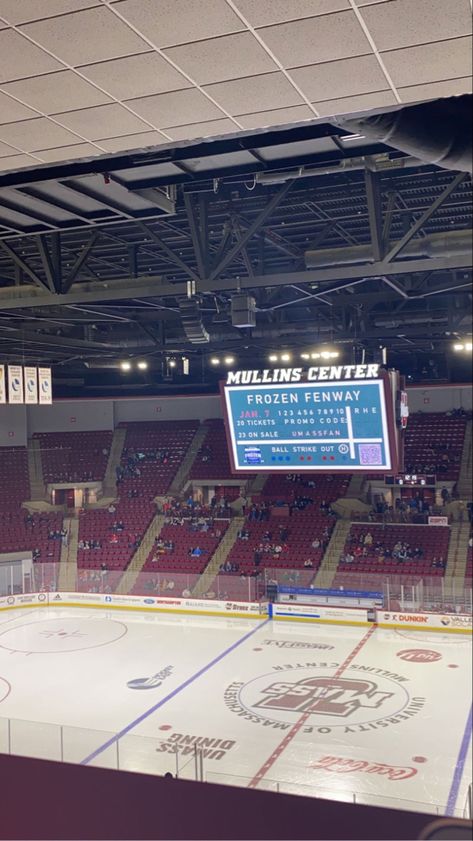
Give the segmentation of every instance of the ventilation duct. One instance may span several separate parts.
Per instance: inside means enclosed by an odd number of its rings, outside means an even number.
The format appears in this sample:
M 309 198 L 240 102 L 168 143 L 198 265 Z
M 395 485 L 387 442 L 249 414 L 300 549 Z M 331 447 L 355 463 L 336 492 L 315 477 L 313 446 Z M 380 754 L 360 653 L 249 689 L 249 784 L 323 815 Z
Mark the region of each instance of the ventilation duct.
M 183 329 L 189 342 L 193 344 L 205 344 L 209 342 L 209 335 L 204 326 L 202 320 L 202 316 L 198 299 L 194 298 L 183 299 L 179 303 L 179 307 Z
M 471 231 L 454 231 L 448 234 L 434 234 L 421 238 L 412 239 L 400 252 L 399 257 L 419 257 L 458 256 L 471 254 L 472 245 L 471 240 Z M 364 263 L 374 263 L 374 258 L 371 244 L 344 248 L 310 250 L 305 252 L 305 263 L 308 268 L 316 268 L 334 265 L 344 265 Z M 410 264 L 406 261 L 406 272 Z M 391 242 L 389 248 L 396 243 Z
M 471 94 L 427 102 L 381 114 L 355 118 L 349 117 L 337 118 L 336 123 L 355 133 L 359 133 L 370 139 L 379 141 L 424 161 L 437 164 L 446 169 L 472 172 L 472 141 Z

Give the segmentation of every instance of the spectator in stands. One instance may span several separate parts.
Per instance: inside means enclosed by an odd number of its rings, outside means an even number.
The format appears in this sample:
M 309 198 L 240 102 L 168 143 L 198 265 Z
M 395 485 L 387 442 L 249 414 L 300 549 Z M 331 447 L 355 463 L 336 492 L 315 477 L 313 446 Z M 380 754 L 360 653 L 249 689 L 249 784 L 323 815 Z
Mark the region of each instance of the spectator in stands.
M 283 526 L 280 526 L 279 531 L 279 537 L 281 541 L 281 542 L 285 543 L 288 539 L 289 535 L 289 532 L 287 528 Z
M 203 551 L 198 545 L 190 550 L 190 555 L 193 557 L 200 557 L 203 553 Z
M 313 549 L 318 550 L 321 546 L 321 541 L 317 538 L 315 538 L 312 543 L 311 545 Z
M 108 513 L 113 514 L 116 512 L 116 508 L 112 501 L 108 507 L 107 509 Z
M 312 558 L 307 558 L 304 562 L 303 566 L 305 567 L 303 568 L 313 568 L 314 565 L 311 559 Z
M 450 497 L 449 490 L 445 487 L 443 487 L 441 491 L 441 497 L 444 505 L 447 503 Z
M 364 537 L 363 542 L 366 547 L 371 547 L 373 543 L 373 535 L 368 531 Z

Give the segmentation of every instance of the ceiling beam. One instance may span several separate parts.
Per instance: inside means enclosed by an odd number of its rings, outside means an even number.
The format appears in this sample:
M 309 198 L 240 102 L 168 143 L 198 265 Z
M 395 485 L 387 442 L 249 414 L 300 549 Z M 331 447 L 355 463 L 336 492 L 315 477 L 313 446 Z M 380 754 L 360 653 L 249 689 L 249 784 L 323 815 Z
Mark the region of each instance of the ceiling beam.
M 456 188 L 466 177 L 466 173 L 462 172 L 457 174 L 447 187 L 441 194 L 424 212 L 400 240 L 396 242 L 384 258 L 386 263 L 391 262 L 423 226 Z
M 376 278 L 401 274 L 452 269 L 472 268 L 472 253 L 433 258 L 421 258 L 407 261 L 391 263 L 382 262 L 352 266 L 338 266 L 275 274 L 259 275 L 252 278 L 240 278 L 239 282 L 232 278 L 215 280 L 205 279 L 200 282 L 200 291 L 214 294 L 224 291 L 235 291 L 238 284 L 241 289 L 253 289 L 326 282 Z M 187 294 L 187 286 L 185 282 L 172 283 L 163 281 L 161 276 L 140 277 L 130 283 L 130 279 L 115 279 L 78 283 L 66 294 L 54 295 L 43 286 L 41 291 L 32 286 L 8 287 L 0 288 L 0 310 L 30 307 L 65 305 L 72 303 L 125 300 L 135 298 L 183 296 Z M 319 294 L 329 291 L 320 289 Z
M 238 242 L 225 254 L 220 262 L 212 271 L 210 277 L 211 281 L 216 279 L 242 250 L 250 238 L 261 229 L 265 222 L 280 203 L 292 186 L 292 181 L 282 187 L 272 198 L 261 212 L 242 235 Z
M 53 264 L 51 255 L 45 235 L 40 235 L 37 241 L 43 267 L 46 276 L 48 288 L 52 293 L 56 293 L 58 290 L 57 280 Z
M 364 175 L 367 200 L 371 240 L 374 259 L 379 262 L 383 256 L 383 233 L 382 210 L 379 174 L 366 168 Z
M 31 267 L 21 258 L 13 248 L 4 241 L 0 241 L 0 248 L 7 253 L 17 267 L 18 268 L 30 277 L 34 284 L 41 289 L 49 291 L 47 286 Z
M 62 292 L 64 293 L 68 292 L 80 271 L 86 262 L 100 234 L 100 230 L 94 230 L 91 234 L 87 242 L 79 253 L 75 262 L 68 276 L 64 280 L 62 287 Z

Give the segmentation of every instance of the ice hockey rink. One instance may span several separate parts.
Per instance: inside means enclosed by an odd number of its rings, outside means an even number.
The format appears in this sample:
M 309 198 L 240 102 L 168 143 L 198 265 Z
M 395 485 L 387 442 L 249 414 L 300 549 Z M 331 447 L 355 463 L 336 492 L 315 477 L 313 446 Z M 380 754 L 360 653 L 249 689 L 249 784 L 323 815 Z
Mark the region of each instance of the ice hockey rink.
M 226 619 L 70 608 L 38 608 L 4 612 L 0 618 L 0 751 L 161 775 L 168 772 L 187 778 L 450 815 L 463 816 L 471 777 L 471 638 L 466 635 L 318 625 L 266 620 Z

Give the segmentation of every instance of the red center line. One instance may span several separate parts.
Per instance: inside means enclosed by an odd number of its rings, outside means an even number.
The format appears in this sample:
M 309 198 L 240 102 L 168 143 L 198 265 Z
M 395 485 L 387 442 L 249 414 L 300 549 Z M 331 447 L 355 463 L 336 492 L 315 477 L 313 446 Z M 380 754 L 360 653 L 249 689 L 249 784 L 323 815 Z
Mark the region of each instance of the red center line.
M 248 785 L 249 788 L 256 788 L 260 782 L 275 763 L 280 756 L 292 741 L 307 721 L 312 713 L 310 709 L 304 712 L 290 730 L 286 734 L 283 739 L 273 752 L 257 772 L 251 781 Z M 335 679 L 341 676 L 376 630 L 377 625 L 373 624 L 357 645 L 351 652 L 345 660 L 338 668 L 332 677 Z

